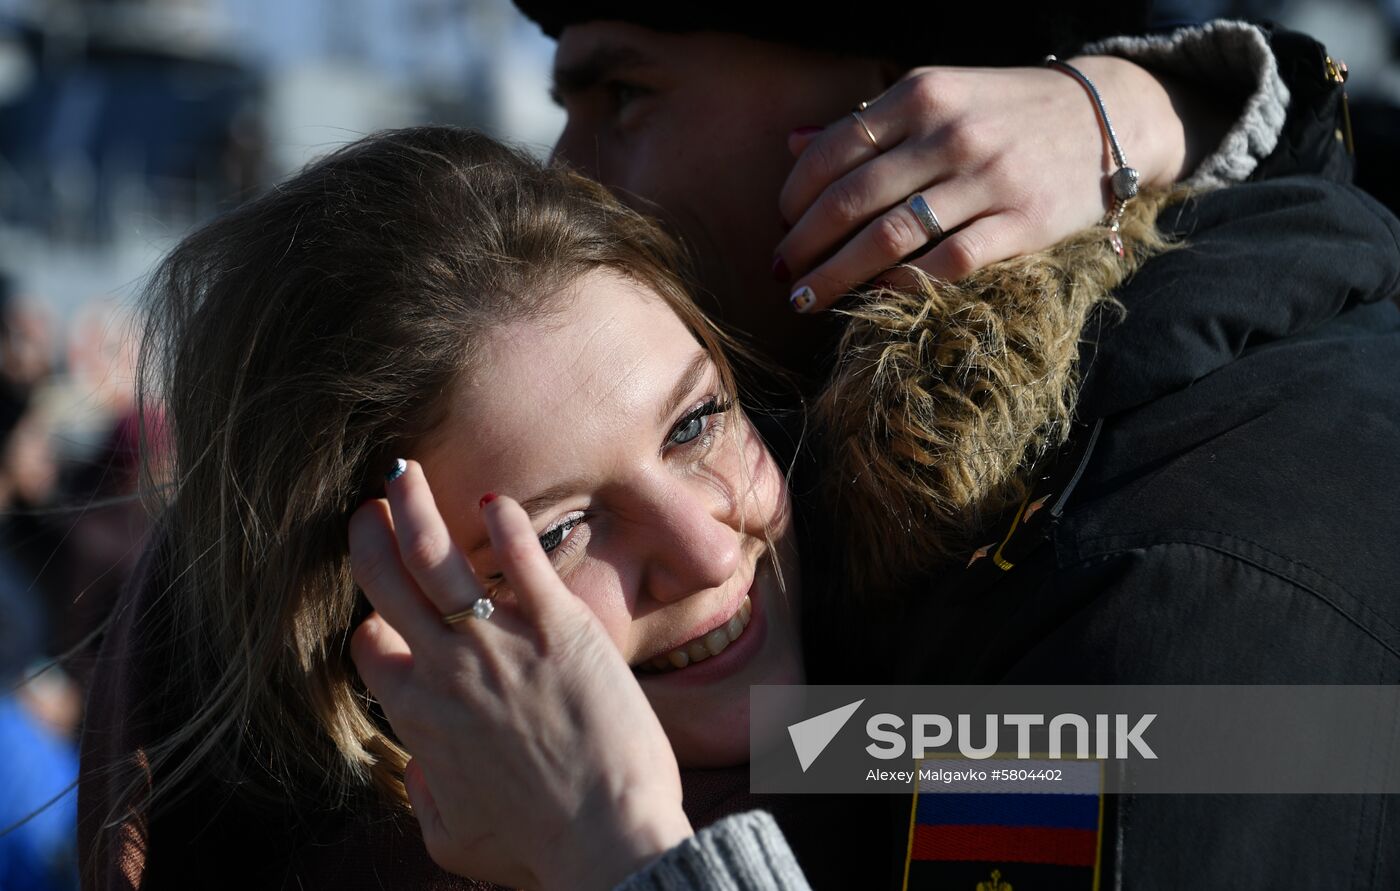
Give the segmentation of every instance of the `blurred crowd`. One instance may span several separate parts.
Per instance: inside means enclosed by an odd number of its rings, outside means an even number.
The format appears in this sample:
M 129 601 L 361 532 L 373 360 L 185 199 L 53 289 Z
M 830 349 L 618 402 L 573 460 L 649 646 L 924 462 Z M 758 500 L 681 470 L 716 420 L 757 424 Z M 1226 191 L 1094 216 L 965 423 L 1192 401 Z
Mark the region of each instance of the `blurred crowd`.
M 183 232 L 292 170 L 317 151 L 377 128 L 429 121 L 467 124 L 529 144 L 548 146 L 561 120 L 546 98 L 550 46 L 503 0 L 323 0 L 292 5 L 254 0 L 0 0 L 0 891 L 54 891 L 78 886 L 74 842 L 77 730 L 103 622 L 121 585 L 137 563 L 151 521 L 142 491 L 160 480 L 141 475 L 142 456 L 159 466 L 161 432 L 159 415 L 138 418 L 133 384 L 138 328 L 131 301 L 142 273 Z M 1348 61 L 1359 181 L 1394 209 L 1400 202 L 1400 0 L 1314 0 L 1310 2 L 1176 0 L 1157 4 L 1161 25 L 1228 15 L 1277 20 L 1315 34 Z M 401 21 L 401 46 L 383 42 Z M 295 29 L 277 16 L 301 16 Z
M 91 305 L 63 328 L 41 306 L 24 302 L 0 278 L 0 685 L 0 839 L 0 889 L 56 889 L 77 887 L 73 843 L 77 801 L 71 790 L 77 767 L 76 742 L 87 681 L 93 671 L 97 631 L 140 553 L 149 518 L 138 496 L 141 454 L 155 455 L 159 431 L 139 422 L 131 386 L 133 345 L 129 328 L 110 305 Z

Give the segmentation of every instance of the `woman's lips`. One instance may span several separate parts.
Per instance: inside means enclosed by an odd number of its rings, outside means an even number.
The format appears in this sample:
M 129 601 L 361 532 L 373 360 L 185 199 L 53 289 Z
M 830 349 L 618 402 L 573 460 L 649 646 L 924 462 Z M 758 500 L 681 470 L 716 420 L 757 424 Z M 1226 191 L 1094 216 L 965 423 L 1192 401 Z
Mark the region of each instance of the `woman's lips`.
M 720 626 L 669 651 L 645 661 L 636 667 L 640 672 L 663 673 L 684 668 L 721 654 L 732 643 L 740 638 L 751 619 L 752 605 L 749 595 L 745 595 L 737 610 Z
M 717 655 L 710 655 L 700 661 L 691 661 L 683 668 L 670 667 L 671 650 L 659 657 L 667 661 L 669 667 L 656 670 L 649 669 L 645 663 L 634 669 L 640 681 L 645 685 L 685 685 L 710 683 L 734 673 L 746 664 L 762 647 L 767 629 L 765 610 L 758 580 L 766 576 L 767 560 L 760 560 L 752 583 L 732 615 L 719 626 L 725 628 L 743 612 L 749 614 L 736 637 L 732 637 Z M 702 642 L 711 632 L 685 644 L 684 649 Z

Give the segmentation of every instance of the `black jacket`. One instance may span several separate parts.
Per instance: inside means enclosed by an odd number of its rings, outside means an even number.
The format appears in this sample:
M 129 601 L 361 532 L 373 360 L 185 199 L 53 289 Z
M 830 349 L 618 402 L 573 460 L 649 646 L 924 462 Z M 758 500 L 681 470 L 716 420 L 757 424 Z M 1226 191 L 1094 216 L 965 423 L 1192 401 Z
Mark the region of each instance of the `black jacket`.
M 826 660 L 857 623 L 810 617 L 818 654 L 808 656 L 814 682 L 1086 684 L 1400 683 L 1400 309 L 1400 221 L 1345 181 L 1350 165 L 1335 136 L 1341 92 L 1318 77 L 1314 96 L 1296 87 L 1288 140 L 1263 174 L 1304 167 L 1330 178 L 1281 177 L 1199 196 L 1164 213 L 1159 224 L 1187 245 L 1150 261 L 1116 294 L 1128 312 L 1121 322 L 1102 321 L 1086 330 L 1077 432 L 1046 468 L 1033 500 L 1049 495 L 1042 510 L 1011 533 L 1011 518 L 988 530 L 985 541 L 1004 545 L 1006 570 L 987 558 L 922 579 L 902 595 L 903 611 L 882 623 L 853 661 Z M 1266 796 L 1141 795 L 1109 799 L 1103 830 L 1104 888 L 1161 889 L 1400 888 L 1400 795 Z M 909 822 L 908 797 L 890 801 L 885 828 L 892 887 L 899 887 Z M 1284 65 L 1317 67 L 1320 46 L 1300 40 Z M 816 887 L 825 886 L 819 865 L 809 869 Z M 850 798 L 833 812 L 854 814 Z
M 908 611 L 891 631 L 901 679 L 926 683 L 1221 684 L 1400 683 L 1400 311 L 1390 299 L 1400 293 L 1400 223 L 1360 191 L 1318 181 L 1284 179 L 1210 194 L 1169 213 L 1163 225 L 1184 236 L 1189 247 L 1151 261 L 1119 295 L 1129 314 L 1086 349 L 1079 432 L 1045 485 L 1048 506 L 1007 540 L 1007 571 L 987 559 L 927 581 L 927 590 L 907 592 Z M 1400 888 L 1400 799 L 1375 796 L 1154 796 L 1121 797 L 1105 833 L 1110 856 L 1130 888 Z
M 867 671 L 838 678 L 843 682 L 1080 684 L 1400 683 L 1400 309 L 1400 222 L 1356 188 L 1317 179 L 1283 178 L 1205 194 L 1167 212 L 1159 222 L 1187 245 L 1152 260 L 1117 294 L 1128 311 L 1123 321 L 1086 331 L 1078 429 L 1031 498 L 1049 496 L 1043 509 L 1009 535 L 1009 520 L 988 531 L 987 543 L 1002 544 L 1006 569 L 986 558 L 923 580 L 901 598 L 906 608 L 878 634 L 862 660 Z M 1121 796 L 1107 809 L 1102 854 L 1125 888 L 1400 888 L 1400 800 L 1393 796 Z M 907 799 L 894 805 L 888 833 L 898 840 L 909 819 Z

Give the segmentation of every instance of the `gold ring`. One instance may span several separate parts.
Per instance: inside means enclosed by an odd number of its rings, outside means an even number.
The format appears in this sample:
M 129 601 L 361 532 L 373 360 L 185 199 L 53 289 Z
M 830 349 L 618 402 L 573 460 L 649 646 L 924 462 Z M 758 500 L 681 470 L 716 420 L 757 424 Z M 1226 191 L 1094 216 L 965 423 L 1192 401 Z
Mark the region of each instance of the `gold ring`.
M 859 109 L 850 113 L 860 125 L 877 151 L 883 151 L 876 138 L 861 114 Z

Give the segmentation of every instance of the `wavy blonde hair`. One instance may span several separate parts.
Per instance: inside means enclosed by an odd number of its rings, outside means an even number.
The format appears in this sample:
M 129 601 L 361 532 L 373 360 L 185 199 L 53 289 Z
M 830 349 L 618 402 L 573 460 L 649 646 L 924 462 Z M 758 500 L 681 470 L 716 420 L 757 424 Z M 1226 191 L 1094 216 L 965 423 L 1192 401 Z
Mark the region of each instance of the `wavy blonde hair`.
M 841 313 L 848 317 L 832 377 L 814 405 L 814 429 L 820 432 L 826 462 L 822 477 L 827 501 L 844 522 L 839 535 L 850 545 L 843 563 L 844 597 L 887 599 L 911 577 L 966 558 L 990 519 L 1024 497 L 1029 470 L 1068 435 L 1074 413 L 1081 332 L 1094 311 L 1121 309 L 1111 293 L 1147 259 L 1169 247 L 1154 225 L 1161 207 L 1185 193 L 1144 195 L 1129 206 L 1122 227 L 1125 255 L 1116 254 L 1101 229 L 1089 230 L 1046 251 L 994 264 L 957 283 L 938 282 L 918 272 L 918 287 L 905 291 L 878 288 Z

